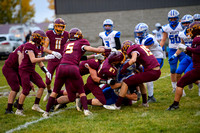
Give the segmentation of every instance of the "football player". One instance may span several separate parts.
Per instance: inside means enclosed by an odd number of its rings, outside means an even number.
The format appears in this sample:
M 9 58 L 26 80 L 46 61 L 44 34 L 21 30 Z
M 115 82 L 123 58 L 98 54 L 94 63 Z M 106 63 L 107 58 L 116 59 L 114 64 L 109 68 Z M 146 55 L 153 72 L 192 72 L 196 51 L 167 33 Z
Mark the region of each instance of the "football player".
M 66 98 L 67 98 L 66 101 L 71 102 L 75 101 L 76 97 L 76 93 L 78 93 L 80 97 L 80 100 L 82 104 L 84 111 L 84 116 L 88 116 L 93 114 L 88 110 L 87 101 L 87 100 L 83 86 L 84 86 L 82 78 L 80 74 L 80 73 L 78 65 L 83 54 L 87 51 L 99 53 L 102 53 L 107 51 L 111 51 L 113 49 L 97 48 L 91 47 L 89 43 L 86 39 L 83 39 L 83 36 L 81 30 L 77 28 L 72 28 L 69 33 L 69 40 L 65 45 L 63 56 L 56 72 L 56 76 L 53 91 L 50 96 L 46 107 L 46 112 L 43 113 L 43 117 L 48 117 L 50 109 L 54 103 L 57 95 L 61 89 L 64 83 L 68 94 Z
M 163 33 L 163 37 L 160 43 L 160 45 L 162 48 L 165 44 L 167 38 L 169 38 L 169 51 L 168 56 L 170 59 L 172 55 L 173 56 L 177 50 L 178 45 L 181 43 L 181 40 L 179 36 L 178 37 L 179 32 L 183 30 L 183 29 L 180 22 L 179 21 L 179 12 L 177 10 L 173 9 L 172 10 L 168 12 L 168 18 L 169 24 L 162 26 Z M 169 60 L 170 68 L 171 78 L 171 82 L 173 90 L 172 92 L 175 92 L 177 80 L 176 79 L 176 74 L 175 74 L 177 67 L 178 60 L 180 61 L 184 58 L 185 54 L 183 52 L 177 56 L 174 60 L 170 61 Z
M 32 110 L 34 110 L 40 112 L 44 112 L 39 106 L 40 98 L 41 98 L 45 87 L 46 87 L 40 76 L 35 70 L 35 63 L 38 63 L 41 69 L 45 72 L 47 77 L 51 79 L 51 75 L 44 65 L 42 61 L 53 59 L 59 54 L 57 53 L 47 49 L 44 49 L 42 45 L 44 44 L 46 38 L 46 34 L 42 31 L 40 30 L 36 30 L 32 35 L 31 41 L 27 42 L 24 47 L 23 50 L 22 60 L 20 65 L 19 66 L 19 73 L 21 80 L 22 87 L 23 89 L 21 94 L 20 94 L 16 112 L 14 113 L 17 115 L 25 116 L 23 112 L 23 104 L 27 95 L 28 95 L 31 87 L 30 82 L 30 81 L 37 85 L 39 89 L 38 90 L 35 101 L 34 105 L 32 106 Z M 43 51 L 49 53 L 51 53 L 50 54 L 44 57 L 41 57 Z M 55 55 L 52 54 L 54 53 Z
M 194 21 L 200 21 L 200 14 L 195 14 L 193 15 Z
M 117 50 L 121 49 L 120 34 L 122 34 L 118 31 L 113 30 L 113 21 L 110 19 L 106 19 L 103 23 L 104 32 L 101 32 L 100 31 L 99 36 L 102 40 L 102 45 L 107 47 L 116 48 Z
M 64 20 L 62 18 L 58 18 L 54 20 L 53 26 L 53 30 L 48 30 L 46 33 L 47 37 L 48 37 L 45 43 L 44 47 L 46 47 L 46 49 L 49 45 L 49 49 L 53 51 L 55 51 L 61 54 L 63 54 L 62 53 L 64 49 L 64 44 L 67 42 L 69 34 L 65 29 L 66 25 Z M 57 58 L 49 60 L 48 61 L 47 67 L 53 78 L 53 75 L 59 64 L 61 60 L 61 58 Z M 47 77 L 46 76 L 47 93 L 44 98 L 43 101 L 47 101 L 52 91 L 51 90 L 51 84 L 52 80 L 51 80 Z
M 192 40 L 190 36 L 186 35 L 187 34 L 187 30 L 189 26 L 193 21 L 193 17 L 191 15 L 187 14 L 183 16 L 181 20 L 181 24 L 184 29 L 184 30 L 179 33 L 179 37 L 181 38 L 181 43 L 186 45 L 187 47 L 191 47 L 192 43 Z M 193 69 L 193 67 L 192 58 L 188 55 L 186 53 L 186 55 L 181 61 L 179 64 L 179 66 L 176 71 L 176 77 L 178 82 L 181 77 L 181 75 L 183 72 L 186 73 L 191 70 Z M 173 61 L 182 51 L 178 49 L 175 54 L 171 56 L 168 60 L 171 61 Z M 189 89 L 192 89 L 192 83 L 189 87 Z M 185 92 L 183 92 L 183 96 L 185 96 Z
M 107 106 L 107 109 L 114 110 L 119 110 L 121 107 L 122 102 L 127 92 L 129 86 L 132 86 L 156 80 L 160 77 L 161 73 L 160 69 L 160 65 L 152 53 L 149 49 L 142 45 L 135 44 L 135 45 L 130 46 L 127 51 L 127 54 L 130 58 L 130 60 L 125 64 L 121 70 L 121 74 L 123 74 L 127 72 L 127 68 L 129 67 L 136 62 L 143 65 L 144 69 L 144 72 L 137 73 L 133 75 L 131 75 L 125 79 L 123 80 L 121 88 L 117 101 L 114 105 Z M 146 97 L 144 93 L 142 92 L 143 97 Z
M 159 44 L 155 37 L 151 34 L 148 33 L 148 25 L 144 23 L 140 23 L 136 25 L 134 30 L 135 38 L 135 43 L 138 44 L 146 46 L 146 48 L 148 48 L 153 54 L 157 60 L 160 65 L 160 68 L 162 68 L 163 64 L 163 52 L 162 48 Z M 156 100 L 153 94 L 153 82 L 147 82 L 148 94 L 148 103 L 151 102 L 156 102 Z
M 11 90 L 8 97 L 8 101 L 7 108 L 5 114 L 12 114 L 14 113 L 12 108 L 13 104 L 14 101 L 16 96 L 20 89 L 20 83 L 21 85 L 20 81 L 21 81 L 18 71 L 19 64 L 21 64 L 22 59 L 18 58 L 23 56 L 19 56 L 22 54 L 23 47 L 24 49 L 25 44 L 22 44 L 11 53 L 8 58 L 5 62 L 4 67 L 3 65 L 2 71 L 7 81 L 7 82 L 11 88 Z
M 185 86 L 195 82 L 198 80 L 200 80 L 200 74 L 199 76 L 200 70 L 200 22 L 194 22 L 190 24 L 188 31 L 188 33 L 193 40 L 192 45 L 192 47 L 188 47 L 186 46 L 187 45 L 179 44 L 178 48 L 183 51 L 190 52 L 192 54 L 193 66 L 194 69 L 188 72 L 178 81 L 173 104 L 170 106 L 169 106 L 168 110 L 172 110 L 177 109 L 179 108 L 179 104 L 182 94 L 183 90 Z
M 152 31 L 153 35 L 154 35 L 156 40 L 159 42 L 162 40 L 162 27 L 160 23 L 156 23 L 155 25 L 156 29 Z

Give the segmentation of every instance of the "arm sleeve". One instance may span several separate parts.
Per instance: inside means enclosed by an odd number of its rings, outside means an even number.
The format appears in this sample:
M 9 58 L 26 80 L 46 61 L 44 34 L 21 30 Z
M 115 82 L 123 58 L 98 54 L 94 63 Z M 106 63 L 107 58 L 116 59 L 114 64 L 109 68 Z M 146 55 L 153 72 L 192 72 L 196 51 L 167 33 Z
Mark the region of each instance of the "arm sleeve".
M 115 38 L 116 48 L 117 50 L 121 49 L 121 45 L 120 38 L 115 37 L 114 40 Z
M 200 54 L 200 45 L 198 46 L 196 47 L 198 48 L 192 48 L 188 47 L 185 49 L 189 52 L 197 54 Z
M 103 40 L 102 41 L 102 46 L 105 46 Z

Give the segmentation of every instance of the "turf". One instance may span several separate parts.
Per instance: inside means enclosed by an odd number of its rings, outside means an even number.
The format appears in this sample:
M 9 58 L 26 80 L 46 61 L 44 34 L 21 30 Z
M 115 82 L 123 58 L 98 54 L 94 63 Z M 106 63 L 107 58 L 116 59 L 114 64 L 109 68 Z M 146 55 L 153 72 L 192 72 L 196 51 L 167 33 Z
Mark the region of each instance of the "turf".
M 101 107 L 89 106 L 89 109 L 95 114 L 91 117 L 85 117 L 82 112 L 78 112 L 74 107 L 75 104 L 73 103 L 68 104 L 68 108 L 62 110 L 58 113 L 52 116 L 48 119 L 43 119 L 38 122 L 16 131 L 17 132 L 53 132 L 82 133 L 98 132 L 99 133 L 122 133 L 143 132 L 141 133 L 152 132 L 154 133 L 159 132 L 181 132 L 196 133 L 200 132 L 200 98 L 198 95 L 198 89 L 197 85 L 194 85 L 194 89 L 190 90 L 186 86 L 185 89 L 187 96 L 182 98 L 180 102 L 180 109 L 172 111 L 166 111 L 169 105 L 173 102 L 174 96 L 171 85 L 169 73 L 169 65 L 166 58 L 162 71 L 161 77 L 165 77 L 158 80 L 154 84 L 154 95 L 158 101 L 155 103 L 151 103 L 149 108 L 141 107 L 141 100 L 137 103 L 131 106 L 123 106 L 119 111 L 113 111 L 107 110 Z M 26 117 L 17 116 L 12 114 L 4 115 L 7 102 L 7 93 L 10 89 L 1 71 L 0 74 L 0 128 L 0 132 L 5 132 L 11 129 L 16 128 L 21 125 L 23 125 L 27 122 L 35 121 L 42 118 L 41 113 L 35 112 L 31 110 L 35 97 L 34 98 L 35 92 L 31 92 L 30 97 L 27 97 L 24 104 L 24 108 Z M 47 102 L 40 101 L 41 109 L 46 109 L 45 108 Z M 37 66 L 36 68 L 37 72 L 39 72 L 43 78 L 45 76 L 42 71 Z M 0 61 L 0 68 L 2 68 L 4 61 Z M 86 81 L 87 76 L 83 77 L 84 81 Z M 46 95 L 46 89 L 44 93 Z M 91 94 L 89 97 L 93 97 Z

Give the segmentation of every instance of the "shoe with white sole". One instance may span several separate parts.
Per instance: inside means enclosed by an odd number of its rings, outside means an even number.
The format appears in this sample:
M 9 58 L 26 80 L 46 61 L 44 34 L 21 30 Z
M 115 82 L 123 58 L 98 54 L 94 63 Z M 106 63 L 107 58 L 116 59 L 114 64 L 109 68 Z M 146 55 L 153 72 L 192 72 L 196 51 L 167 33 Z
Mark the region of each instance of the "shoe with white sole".
M 122 106 L 118 107 L 114 104 L 110 105 L 103 105 L 103 107 L 109 110 L 120 110 L 122 108 L 120 107 Z
M 24 115 L 23 110 L 21 110 L 17 109 L 15 113 L 17 115 L 22 116 L 27 116 L 25 115 Z
M 45 111 L 42 115 L 44 118 L 48 118 L 49 117 L 49 113 Z
M 149 104 L 147 103 L 142 103 L 142 106 L 145 107 L 149 107 Z
M 48 93 L 47 91 L 47 93 L 43 99 L 44 103 L 46 100 L 47 102 L 49 98 L 51 93 Z
M 93 115 L 92 112 L 91 112 L 88 110 L 84 110 L 84 115 L 87 116 Z
M 32 107 L 32 110 L 37 111 L 41 113 L 42 113 L 46 112 L 40 108 L 38 104 L 34 104 Z
M 81 110 L 82 106 L 80 99 L 81 98 L 76 98 L 75 103 L 76 103 L 76 107 L 77 111 L 83 111 Z

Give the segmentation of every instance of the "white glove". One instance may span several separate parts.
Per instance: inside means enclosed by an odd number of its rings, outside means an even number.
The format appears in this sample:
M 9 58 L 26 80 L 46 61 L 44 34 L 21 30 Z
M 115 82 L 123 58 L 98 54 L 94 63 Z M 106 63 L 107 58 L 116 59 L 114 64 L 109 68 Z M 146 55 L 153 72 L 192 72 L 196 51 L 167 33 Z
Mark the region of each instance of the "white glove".
M 51 73 L 50 72 L 46 72 L 46 76 L 51 80 Z
M 182 51 L 186 51 L 187 46 L 183 44 L 179 44 L 178 47 L 178 49 Z
M 113 79 L 108 79 L 107 82 L 108 85 L 114 85 L 116 81 Z
M 117 52 L 118 50 L 114 48 L 111 48 L 111 52 Z
M 45 56 L 45 60 L 54 59 L 56 57 L 54 55 L 50 54 L 49 54 Z
M 56 58 L 61 59 L 62 57 L 62 55 L 58 52 L 52 51 L 52 53 Z
M 104 60 L 106 58 L 101 54 L 96 54 L 98 55 L 94 55 L 95 59 Z

